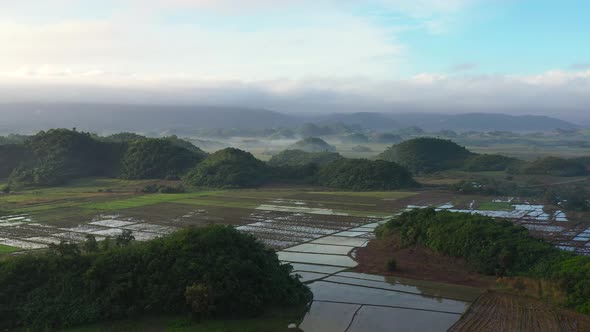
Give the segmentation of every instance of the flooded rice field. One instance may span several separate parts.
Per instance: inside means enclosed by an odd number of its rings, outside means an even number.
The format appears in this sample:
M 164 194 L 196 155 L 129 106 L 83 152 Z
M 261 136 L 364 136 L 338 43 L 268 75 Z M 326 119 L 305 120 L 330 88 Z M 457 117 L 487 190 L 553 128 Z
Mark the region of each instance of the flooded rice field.
M 385 331 L 445 331 L 457 322 L 481 291 L 466 287 L 388 278 L 381 276 L 356 273 L 348 271 L 356 266 L 355 253 L 358 248 L 365 246 L 382 220 L 333 214 L 328 218 L 318 218 L 318 215 L 325 215 L 314 210 L 306 213 L 299 209 L 289 211 L 286 207 L 265 205 L 246 218 L 253 222 L 236 228 L 242 231 L 250 233 L 267 243 L 274 244 L 280 261 L 293 266 L 293 274 L 299 276 L 300 280 L 308 284 L 314 295 L 314 299 L 299 328 L 306 332 Z
M 72 227 L 58 227 L 37 223 L 28 215 L 22 215 L 18 216 L 7 216 L 0 218 L 0 244 L 24 250 L 46 249 L 50 244 L 57 244 L 63 241 L 70 242 L 81 242 L 85 241 L 87 235 L 93 235 L 98 241 L 103 240 L 107 237 L 115 237 L 123 233 L 124 230 L 130 230 L 137 241 L 147 241 L 171 233 L 178 228 L 174 227 L 148 223 L 130 218 L 125 218 L 119 215 L 100 215 L 88 223 L 79 225 Z
M 83 242 L 89 233 L 99 240 L 119 235 L 125 230 L 131 230 L 137 241 L 144 241 L 163 236 L 183 227 L 219 223 L 236 225 L 236 229 L 251 234 L 264 243 L 275 249 L 281 262 L 292 265 L 293 271 L 314 292 L 314 300 L 299 327 L 304 331 L 358 331 L 446 331 L 458 321 L 482 291 L 476 288 L 350 272 L 357 266 L 356 252 L 374 237 L 374 230 L 387 218 L 369 216 L 377 211 L 383 215 L 396 213 L 404 209 L 425 208 L 430 204 L 425 197 L 418 205 L 405 204 L 387 210 L 383 205 L 374 210 L 368 199 L 360 200 L 366 216 L 345 212 L 333 207 L 298 199 L 268 198 L 248 209 L 243 209 L 227 218 L 218 217 L 213 207 L 202 206 L 198 209 L 187 208 L 173 218 L 158 213 L 156 206 L 140 217 L 131 217 L 121 214 L 103 214 L 66 225 L 52 225 L 36 222 L 35 217 L 24 214 L 0 217 L 0 244 L 27 250 L 43 249 L 62 241 Z M 544 205 L 498 201 L 499 209 L 477 209 L 475 202 L 458 207 L 453 204 L 438 200 L 435 206 L 437 210 L 480 214 L 496 218 L 507 219 L 526 228 L 534 235 L 546 239 L 561 249 L 590 255 L 590 225 L 571 221 L 563 211 L 547 209 Z M 317 198 L 328 199 L 318 193 Z

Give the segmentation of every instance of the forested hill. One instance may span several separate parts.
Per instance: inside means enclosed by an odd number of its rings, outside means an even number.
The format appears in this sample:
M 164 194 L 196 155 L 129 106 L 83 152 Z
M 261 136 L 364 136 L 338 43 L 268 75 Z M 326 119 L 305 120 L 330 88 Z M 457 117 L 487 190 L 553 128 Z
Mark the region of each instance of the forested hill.
M 55 104 L 0 104 L 0 113 L 2 117 L 0 124 L 0 133 L 24 132 L 29 133 L 60 127 L 71 128 L 75 127 L 81 130 L 105 133 L 126 131 L 148 133 L 170 131 L 180 135 L 193 134 L 198 129 L 250 129 L 293 128 L 308 123 L 323 125 L 342 125 L 353 128 L 386 131 L 415 126 L 428 131 L 450 130 L 459 131 L 550 131 L 556 129 L 573 129 L 574 125 L 565 121 L 545 116 L 513 116 L 504 114 L 476 113 L 455 115 L 426 113 L 403 113 L 403 110 L 381 113 L 367 112 L 320 114 L 311 115 L 289 114 L 269 110 L 241 107 L 130 105 L 114 104 Z

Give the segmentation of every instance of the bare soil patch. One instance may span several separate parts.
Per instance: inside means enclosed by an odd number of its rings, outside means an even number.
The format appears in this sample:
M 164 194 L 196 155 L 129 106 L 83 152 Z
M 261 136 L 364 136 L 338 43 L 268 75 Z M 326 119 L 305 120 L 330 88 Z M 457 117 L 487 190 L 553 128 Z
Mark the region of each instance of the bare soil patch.
M 405 248 L 401 248 L 397 236 L 389 236 L 385 239 L 377 239 L 370 241 L 366 247 L 358 249 L 357 258 L 359 264 L 356 269 L 358 272 L 391 276 L 395 276 L 414 279 L 434 281 L 467 286 L 488 288 L 494 286 L 495 278 L 479 274 L 470 270 L 464 260 L 438 254 L 423 246 L 419 245 Z M 397 266 L 397 270 L 392 272 L 387 269 L 387 262 L 391 259 L 395 259 Z

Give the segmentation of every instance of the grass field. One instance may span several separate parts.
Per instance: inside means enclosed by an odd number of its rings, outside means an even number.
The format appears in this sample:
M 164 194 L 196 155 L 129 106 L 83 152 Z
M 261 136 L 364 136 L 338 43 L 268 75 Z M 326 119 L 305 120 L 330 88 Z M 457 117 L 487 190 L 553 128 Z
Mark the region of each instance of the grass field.
M 479 210 L 496 211 L 511 211 L 514 209 L 511 203 L 507 202 L 482 202 L 478 207 Z
M 0 244 L 0 254 L 9 253 L 19 251 L 19 249 L 13 247 Z

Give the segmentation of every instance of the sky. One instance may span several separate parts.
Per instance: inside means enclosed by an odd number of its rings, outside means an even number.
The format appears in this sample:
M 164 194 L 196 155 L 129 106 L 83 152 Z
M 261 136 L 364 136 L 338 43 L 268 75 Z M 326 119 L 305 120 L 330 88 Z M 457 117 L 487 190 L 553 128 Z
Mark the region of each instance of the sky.
M 68 101 L 242 105 L 290 112 L 351 111 L 391 111 L 494 112 L 553 115 L 573 119 L 590 117 L 590 19 L 590 2 L 583 0 L 193 0 L 17 0 L 0 0 L 0 103 L 20 101 Z

